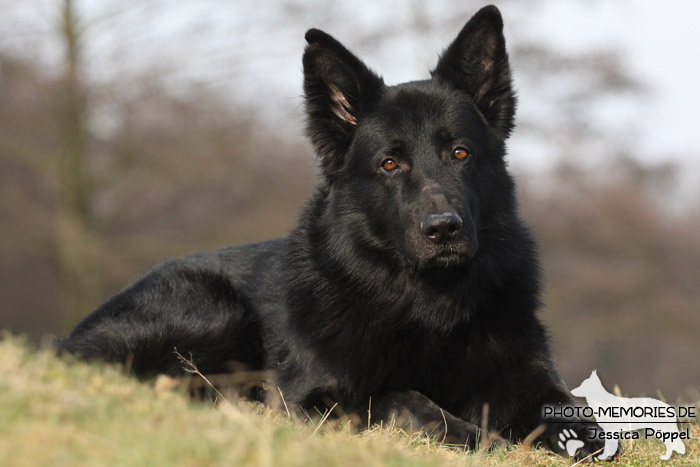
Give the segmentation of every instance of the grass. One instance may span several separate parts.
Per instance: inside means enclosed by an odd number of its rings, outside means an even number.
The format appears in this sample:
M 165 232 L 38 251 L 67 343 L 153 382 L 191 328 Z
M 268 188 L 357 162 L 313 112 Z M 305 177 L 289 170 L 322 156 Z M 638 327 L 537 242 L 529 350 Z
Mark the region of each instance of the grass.
M 541 449 L 531 450 L 520 446 L 499 449 L 490 453 L 468 453 L 458 448 L 440 445 L 429 439 L 390 428 L 376 428 L 356 435 L 350 423 L 303 425 L 290 421 L 284 413 L 274 412 L 260 405 L 234 401 L 214 407 L 210 404 L 193 402 L 165 379 L 144 383 L 123 375 L 120 367 L 70 362 L 56 358 L 51 352 L 32 350 L 19 339 L 7 335 L 0 344 L 0 466 L 73 466 L 77 465 L 144 466 L 240 466 L 481 466 L 514 465 L 569 466 L 572 462 Z M 662 463 L 658 458 L 664 447 L 655 441 L 623 442 L 624 454 L 609 466 L 700 465 L 700 427 L 693 423 L 686 455 Z

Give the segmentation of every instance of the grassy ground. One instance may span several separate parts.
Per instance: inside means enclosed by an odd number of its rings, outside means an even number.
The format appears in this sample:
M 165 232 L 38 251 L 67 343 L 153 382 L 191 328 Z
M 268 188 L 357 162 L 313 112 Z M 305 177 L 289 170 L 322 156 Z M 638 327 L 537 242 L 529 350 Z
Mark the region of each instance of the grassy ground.
M 163 381 L 147 384 L 122 375 L 120 368 L 61 361 L 48 352 L 34 352 L 16 338 L 5 337 L 0 346 L 0 466 L 68 466 L 81 465 L 168 466 L 249 465 L 272 466 L 371 466 L 375 465 L 446 466 L 542 465 L 547 466 L 569 466 L 572 462 L 542 450 L 531 450 L 520 447 L 501 449 L 491 453 L 466 453 L 460 449 L 441 446 L 425 438 L 384 428 L 353 435 L 347 423 L 335 427 L 294 424 L 283 415 L 252 404 L 221 404 L 216 408 L 206 404 L 193 402 Z M 676 455 L 668 462 L 658 461 L 664 447 L 659 442 L 645 441 L 623 443 L 624 455 L 610 466 L 685 465 L 700 465 L 700 427 L 695 423 L 691 428 L 691 440 L 686 442 L 687 454 L 681 458 Z

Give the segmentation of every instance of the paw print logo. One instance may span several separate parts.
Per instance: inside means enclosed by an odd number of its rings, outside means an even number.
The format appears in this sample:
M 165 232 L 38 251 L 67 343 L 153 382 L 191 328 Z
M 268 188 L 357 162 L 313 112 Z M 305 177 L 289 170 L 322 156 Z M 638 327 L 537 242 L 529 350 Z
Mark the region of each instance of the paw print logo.
M 559 435 L 559 439 L 558 444 L 561 449 L 566 451 L 569 456 L 573 457 L 580 448 L 584 446 L 584 442 L 579 439 L 575 431 L 568 429 L 564 429 Z

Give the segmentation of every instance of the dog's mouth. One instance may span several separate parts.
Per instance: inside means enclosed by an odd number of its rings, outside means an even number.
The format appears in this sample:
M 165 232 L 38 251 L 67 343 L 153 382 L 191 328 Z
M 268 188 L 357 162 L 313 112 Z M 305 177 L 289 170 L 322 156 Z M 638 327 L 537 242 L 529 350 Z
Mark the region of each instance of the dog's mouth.
M 446 269 L 463 265 L 469 261 L 473 256 L 473 252 L 465 245 L 452 245 L 441 248 L 423 261 L 423 268 L 442 268 Z
M 431 267 L 438 268 L 444 268 L 446 269 L 451 267 L 458 266 L 466 262 L 468 258 L 466 255 L 460 254 L 455 254 L 450 253 L 446 254 L 440 254 L 429 259 L 427 263 L 426 262 L 426 267 L 431 268 Z

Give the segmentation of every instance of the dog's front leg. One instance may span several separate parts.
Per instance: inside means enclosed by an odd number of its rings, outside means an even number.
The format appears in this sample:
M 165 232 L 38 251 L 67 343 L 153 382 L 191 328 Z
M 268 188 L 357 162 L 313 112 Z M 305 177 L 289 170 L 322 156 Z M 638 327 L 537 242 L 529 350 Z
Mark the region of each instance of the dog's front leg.
M 421 432 L 431 436 L 438 441 L 451 444 L 467 445 L 469 449 L 474 450 L 479 442 L 479 432 L 478 427 L 450 414 L 424 395 L 416 391 L 394 391 L 372 399 L 370 409 L 368 413 L 369 421 L 374 424 L 381 423 L 391 425 L 413 432 Z

